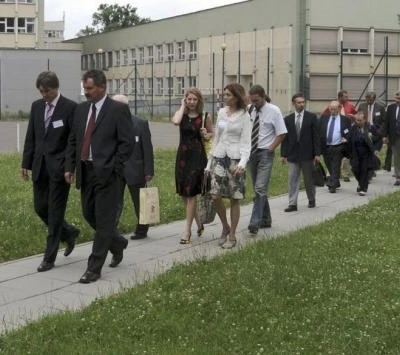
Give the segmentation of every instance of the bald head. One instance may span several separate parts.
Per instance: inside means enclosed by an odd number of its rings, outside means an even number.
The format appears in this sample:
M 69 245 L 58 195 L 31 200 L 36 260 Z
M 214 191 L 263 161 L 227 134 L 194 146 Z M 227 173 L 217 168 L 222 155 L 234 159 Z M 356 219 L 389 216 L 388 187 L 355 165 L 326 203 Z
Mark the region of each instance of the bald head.
M 129 101 L 127 96 L 121 94 L 117 94 L 113 96 L 112 99 L 119 102 L 123 103 L 127 105 L 129 105 Z
M 339 102 L 334 100 L 335 101 L 331 101 L 329 105 L 329 111 L 332 116 L 337 116 L 339 112 L 340 104 Z

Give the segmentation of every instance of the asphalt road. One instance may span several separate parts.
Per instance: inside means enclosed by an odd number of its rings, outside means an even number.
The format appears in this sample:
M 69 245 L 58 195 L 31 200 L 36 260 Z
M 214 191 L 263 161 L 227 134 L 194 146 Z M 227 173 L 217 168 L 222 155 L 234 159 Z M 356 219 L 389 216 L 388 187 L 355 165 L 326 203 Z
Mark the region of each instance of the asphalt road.
M 27 120 L 22 122 L 0 122 L 0 153 L 9 153 L 22 151 L 24 143 L 27 126 Z M 158 149 L 176 148 L 179 143 L 179 128 L 170 123 L 150 122 L 150 127 L 154 149 Z

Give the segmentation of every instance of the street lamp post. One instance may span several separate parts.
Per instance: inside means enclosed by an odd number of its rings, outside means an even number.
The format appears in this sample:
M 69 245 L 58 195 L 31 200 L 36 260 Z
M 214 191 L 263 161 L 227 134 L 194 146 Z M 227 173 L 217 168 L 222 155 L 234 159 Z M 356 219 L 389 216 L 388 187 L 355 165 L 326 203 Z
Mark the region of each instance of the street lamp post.
M 224 87 L 225 71 L 225 57 L 226 43 L 222 43 L 221 45 L 222 55 L 222 74 L 221 72 L 222 78 L 222 85 L 221 90 L 223 96 Z M 222 107 L 223 105 L 223 101 L 222 99 L 221 106 Z
M 104 50 L 102 48 L 98 48 L 97 51 L 97 57 L 98 61 L 97 59 L 98 64 L 97 65 L 98 69 L 104 70 L 103 69 L 103 56 Z

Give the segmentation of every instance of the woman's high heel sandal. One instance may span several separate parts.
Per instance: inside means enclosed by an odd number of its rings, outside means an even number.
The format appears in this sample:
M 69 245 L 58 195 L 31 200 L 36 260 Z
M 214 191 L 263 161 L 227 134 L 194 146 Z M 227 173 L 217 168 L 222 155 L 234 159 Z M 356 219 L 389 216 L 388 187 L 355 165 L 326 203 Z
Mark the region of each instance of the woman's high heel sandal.
M 191 238 L 191 234 L 190 232 L 187 236 L 187 238 L 181 238 L 180 240 L 180 244 L 190 244 L 191 240 L 190 242 Z
M 204 231 L 204 224 L 200 224 L 202 225 L 198 228 L 197 233 L 198 237 L 201 237 Z
M 236 238 L 234 239 L 227 239 L 225 243 L 222 246 L 223 249 L 231 249 L 236 246 L 237 241 Z
M 218 241 L 218 245 L 221 246 L 227 241 L 227 238 L 230 233 L 230 228 L 229 226 L 227 230 L 223 229 L 223 230 L 220 237 Z

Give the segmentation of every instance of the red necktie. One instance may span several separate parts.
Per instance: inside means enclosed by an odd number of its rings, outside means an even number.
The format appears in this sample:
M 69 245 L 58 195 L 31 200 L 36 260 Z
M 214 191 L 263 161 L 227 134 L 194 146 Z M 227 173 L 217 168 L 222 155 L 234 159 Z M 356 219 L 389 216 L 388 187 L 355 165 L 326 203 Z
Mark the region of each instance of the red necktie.
M 96 108 L 95 104 L 92 104 L 92 110 L 86 130 L 84 137 L 84 138 L 81 151 L 81 160 L 83 161 L 87 161 L 89 157 L 89 149 L 91 141 L 91 136 L 93 131 L 95 127 L 96 115 Z

